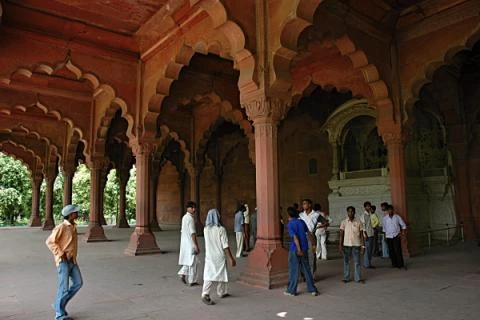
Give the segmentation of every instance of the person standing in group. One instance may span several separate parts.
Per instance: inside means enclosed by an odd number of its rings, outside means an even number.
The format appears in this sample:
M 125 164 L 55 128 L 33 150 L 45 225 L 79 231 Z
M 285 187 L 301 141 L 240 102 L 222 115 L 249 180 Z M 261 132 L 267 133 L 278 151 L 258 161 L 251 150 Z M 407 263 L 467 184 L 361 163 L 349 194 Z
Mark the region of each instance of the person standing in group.
M 401 217 L 393 211 L 394 209 L 392 205 L 388 205 L 387 210 L 387 215 L 383 219 L 383 228 L 388 246 L 391 260 L 392 264 L 392 267 L 400 268 L 404 267 L 403 255 L 401 245 L 401 236 L 405 236 L 407 227 L 405 223 Z
M 237 243 L 236 257 L 239 258 L 246 255 L 243 253 L 244 231 L 244 213 L 246 210 L 245 206 L 242 203 L 237 209 L 237 211 L 234 218 L 234 231 L 236 235 L 236 245 Z
M 297 293 L 298 280 L 300 271 L 304 275 L 308 291 L 314 296 L 318 296 L 318 291 L 315 285 L 310 267 L 309 265 L 307 252 L 309 247 L 308 242 L 308 234 L 310 233 L 307 226 L 304 221 L 298 218 L 298 213 L 293 207 L 289 207 L 287 210 L 289 217 L 289 221 L 287 225 L 288 232 L 291 239 L 288 258 L 288 273 L 289 277 L 287 289 L 284 294 L 288 296 L 295 296 Z
M 379 249 L 378 242 L 378 236 L 381 229 L 380 221 L 377 214 L 376 213 L 376 206 L 372 204 L 371 208 L 371 212 L 370 217 L 371 225 L 373 229 L 374 233 L 373 246 L 372 253 L 373 251 L 373 256 L 378 256 L 378 247 Z
M 250 219 L 251 235 L 251 245 L 250 245 L 252 249 L 255 247 L 257 235 L 257 216 L 258 212 L 256 207 L 252 215 L 251 213 Z
M 365 230 L 364 232 L 365 246 L 366 247 L 364 257 L 364 267 L 367 268 L 371 268 L 371 269 L 375 268 L 371 263 L 373 255 L 374 243 L 374 232 L 371 221 L 371 204 L 368 200 L 364 204 L 364 211 L 360 218 Z
M 62 223 L 56 226 L 46 241 L 46 245 L 53 254 L 57 268 L 58 286 L 55 301 L 52 306 L 55 310 L 55 320 L 66 320 L 71 319 L 68 315 L 66 308 L 69 301 L 73 298 L 83 285 L 83 279 L 77 261 L 77 253 L 78 245 L 76 224 L 75 221 L 78 217 L 79 207 L 71 204 L 64 207 L 61 213 L 64 219 Z
M 245 206 L 244 217 L 244 226 L 243 224 L 244 230 L 244 250 L 245 252 L 249 252 L 250 250 L 250 214 L 248 204 L 245 203 L 244 206 Z
M 388 246 L 385 235 L 385 233 L 382 233 L 382 241 L 381 245 L 382 249 L 382 258 L 386 259 L 390 257 L 389 253 Z M 381 202 L 381 209 L 383 213 L 383 217 L 384 217 L 388 215 L 388 214 L 387 210 L 389 205 L 387 202 L 383 202 L 382 204 Z M 382 231 L 383 229 L 383 218 L 380 220 L 382 223 Z
M 181 267 L 178 273 L 180 279 L 184 284 L 188 284 L 190 286 L 198 285 L 197 278 L 197 273 L 199 261 L 198 260 L 198 254 L 200 253 L 200 249 L 198 243 L 195 225 L 195 220 L 194 216 L 196 209 L 196 203 L 192 201 L 188 201 L 186 204 L 186 212 L 182 219 L 181 232 L 180 252 L 179 257 L 179 264 Z
M 361 274 L 361 268 L 360 257 L 364 252 L 365 247 L 364 242 L 364 227 L 361 221 L 355 218 L 355 209 L 352 205 L 347 208 L 347 217 L 340 224 L 339 251 L 344 255 L 344 271 L 343 282 L 346 283 L 350 281 L 350 259 L 353 255 L 354 269 L 354 280 L 358 283 L 364 283 Z
M 304 211 L 300 213 L 299 218 L 304 221 L 308 228 L 309 233 L 310 237 L 310 249 L 305 253 L 308 254 L 308 259 L 312 272 L 315 273 L 316 267 L 316 247 L 317 243 L 315 235 L 315 229 L 318 221 L 319 213 L 313 210 L 312 205 L 312 200 L 308 199 L 304 199 L 302 202 L 302 206 Z
M 322 209 L 320 204 L 314 204 L 313 210 L 318 213 L 318 217 L 315 232 L 317 242 L 316 253 L 317 259 L 327 260 L 327 249 L 326 244 L 327 232 L 327 228 L 329 224 L 328 216 L 320 210 Z
M 210 209 L 208 212 L 205 224 L 204 232 L 205 242 L 205 256 L 204 279 L 202 293 L 202 302 L 208 305 L 213 305 L 214 303 L 210 297 L 210 292 L 214 284 L 217 283 L 217 293 L 220 298 L 224 298 L 228 296 L 228 284 L 227 259 L 228 258 L 232 267 L 235 267 L 236 263 L 229 248 L 228 238 L 226 230 L 221 224 L 220 215 L 217 209 Z

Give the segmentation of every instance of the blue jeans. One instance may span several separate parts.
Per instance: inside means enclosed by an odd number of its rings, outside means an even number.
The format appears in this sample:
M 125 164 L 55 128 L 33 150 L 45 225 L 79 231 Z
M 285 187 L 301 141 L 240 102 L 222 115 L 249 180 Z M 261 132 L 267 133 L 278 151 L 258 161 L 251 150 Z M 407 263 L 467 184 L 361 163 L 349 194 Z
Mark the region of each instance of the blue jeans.
M 364 266 L 367 268 L 371 266 L 371 262 L 375 246 L 374 241 L 374 237 L 372 236 L 373 237 L 368 237 L 365 242 L 364 262 Z
M 385 258 L 389 258 L 389 255 L 388 244 L 387 244 L 385 235 L 383 233 L 382 238 L 382 257 Z
M 289 270 L 288 268 L 289 277 L 287 291 L 292 294 L 296 294 L 297 290 L 300 269 L 304 276 L 307 286 L 309 292 L 316 292 L 318 291 L 315 286 L 313 278 L 308 261 L 307 252 L 304 252 L 304 256 L 300 257 L 295 252 L 289 251 L 288 262 Z
M 349 247 L 345 246 L 343 247 L 344 253 L 344 280 L 349 281 L 350 279 L 350 257 L 353 256 L 354 268 L 354 280 L 357 281 L 357 282 L 361 280 L 361 275 L 360 252 L 360 247 L 357 246 L 353 247 Z
M 60 320 L 64 318 L 67 314 L 65 309 L 68 303 L 75 295 L 83 285 L 82 277 L 78 265 L 70 261 L 62 261 L 57 268 L 58 274 L 58 287 L 54 305 L 53 304 L 56 314 L 55 320 Z M 71 285 L 68 284 L 71 277 Z

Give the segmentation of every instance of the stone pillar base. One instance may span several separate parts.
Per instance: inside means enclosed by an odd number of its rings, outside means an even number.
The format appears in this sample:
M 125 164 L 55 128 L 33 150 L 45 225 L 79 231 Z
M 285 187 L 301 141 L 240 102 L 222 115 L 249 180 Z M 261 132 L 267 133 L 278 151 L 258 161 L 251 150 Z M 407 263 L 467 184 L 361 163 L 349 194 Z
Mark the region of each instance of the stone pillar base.
M 43 230 L 47 230 L 46 231 L 54 229 L 55 225 L 55 222 L 52 220 L 45 220 L 45 221 L 43 225 Z
M 41 218 L 39 217 L 31 217 L 29 224 L 30 227 L 41 227 L 42 225 Z
M 407 231 L 407 235 L 406 237 L 402 237 L 402 251 L 405 258 L 414 257 L 423 254 L 423 251 L 417 239 L 413 233 Z
M 119 228 L 130 228 L 130 227 L 126 219 L 122 219 L 118 221 L 117 222 L 116 227 Z
M 157 221 L 158 220 L 154 220 L 150 222 L 150 230 L 153 232 L 157 232 L 162 231 L 162 230 L 159 225 Z
M 247 271 L 241 275 L 239 281 L 248 285 L 269 289 L 285 286 L 288 282 L 288 251 L 281 247 L 280 244 L 274 247 L 263 245 L 257 242 L 253 251 L 249 254 L 248 261 Z
M 127 248 L 125 249 L 124 254 L 129 256 L 133 256 L 150 254 L 154 254 L 161 253 L 161 251 L 156 242 L 154 234 L 145 228 L 141 228 L 137 227 L 130 237 L 129 243 Z
M 94 225 L 90 224 L 88 227 L 84 237 L 85 242 L 103 242 L 108 241 L 108 240 L 105 235 L 103 227 L 100 225 Z

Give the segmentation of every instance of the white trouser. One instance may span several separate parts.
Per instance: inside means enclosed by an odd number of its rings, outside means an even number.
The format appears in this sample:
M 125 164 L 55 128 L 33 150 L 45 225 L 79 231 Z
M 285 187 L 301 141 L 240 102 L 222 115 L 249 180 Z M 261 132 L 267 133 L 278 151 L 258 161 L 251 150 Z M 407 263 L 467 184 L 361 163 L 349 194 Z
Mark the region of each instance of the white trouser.
M 228 293 L 228 283 L 226 282 L 221 282 L 205 280 L 204 279 L 202 293 L 202 297 L 206 296 L 207 295 L 209 296 L 214 283 L 217 283 L 217 295 L 220 297 Z
M 327 258 L 326 236 L 326 231 L 324 230 L 317 229 L 315 233 L 317 241 L 317 246 L 316 251 L 317 259 L 319 259 L 326 260 Z
M 237 247 L 236 256 L 237 258 L 241 257 L 241 256 L 243 252 L 243 245 L 244 237 L 243 232 L 236 232 L 236 239 Z
M 178 275 L 182 276 L 186 276 L 186 280 L 188 284 L 196 283 L 198 282 L 197 278 L 199 261 L 197 255 L 194 256 L 193 264 L 190 266 L 183 265 L 180 269 L 178 273 Z

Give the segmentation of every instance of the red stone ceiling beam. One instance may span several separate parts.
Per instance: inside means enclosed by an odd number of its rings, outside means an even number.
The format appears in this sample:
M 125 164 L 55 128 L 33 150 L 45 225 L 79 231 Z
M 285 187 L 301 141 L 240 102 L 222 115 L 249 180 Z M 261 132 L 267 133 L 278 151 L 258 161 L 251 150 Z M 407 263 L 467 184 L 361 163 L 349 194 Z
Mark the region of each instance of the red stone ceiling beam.
M 32 135 L 28 136 L 15 134 L 16 133 L 0 133 L 0 142 L 6 142 L 10 141 L 13 144 L 20 145 L 33 152 L 36 156 L 40 157 L 42 163 L 44 163 L 47 157 L 47 152 L 49 149 L 49 147 L 45 141 L 37 139 L 37 137 Z

